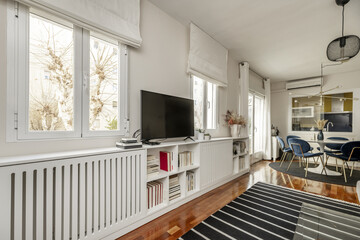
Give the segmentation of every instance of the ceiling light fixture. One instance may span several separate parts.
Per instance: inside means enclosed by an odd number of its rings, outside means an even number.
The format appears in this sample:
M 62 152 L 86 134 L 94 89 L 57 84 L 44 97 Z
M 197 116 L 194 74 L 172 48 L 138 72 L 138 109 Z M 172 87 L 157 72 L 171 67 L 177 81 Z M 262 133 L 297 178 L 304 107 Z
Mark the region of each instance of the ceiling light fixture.
M 360 49 L 360 40 L 358 36 L 354 35 L 348 35 L 344 36 L 344 17 L 345 5 L 351 0 L 335 0 L 335 1 L 338 6 L 342 6 L 343 10 L 342 11 L 342 36 L 338 38 L 337 38 L 331 42 L 330 43 L 327 48 L 327 56 L 330 61 L 342 62 L 347 61 L 353 57 L 357 55 Z

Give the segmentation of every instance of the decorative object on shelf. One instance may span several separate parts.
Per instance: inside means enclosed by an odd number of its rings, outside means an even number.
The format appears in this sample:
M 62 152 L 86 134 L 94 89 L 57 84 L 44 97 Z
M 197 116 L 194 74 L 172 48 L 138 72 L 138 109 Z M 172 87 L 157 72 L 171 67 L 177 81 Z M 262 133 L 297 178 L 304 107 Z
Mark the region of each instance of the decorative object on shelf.
M 205 133 L 207 134 L 204 134 L 205 140 L 211 140 L 211 135 L 209 133 Z
M 243 116 L 233 112 L 234 111 L 227 110 L 226 114 L 225 115 L 225 124 L 228 126 L 230 126 L 231 136 L 234 137 L 239 137 L 241 132 L 242 128 L 245 128 L 246 124 L 246 120 Z
M 277 126 L 276 128 L 272 123 L 271 130 L 271 132 L 272 136 L 278 136 L 279 135 L 279 131 Z
M 317 124 L 317 129 L 318 127 L 319 132 L 317 136 L 317 139 L 320 140 L 324 140 L 324 138 L 323 131 L 324 127 L 328 121 L 329 120 L 321 119 L 314 122 Z
M 360 49 L 360 39 L 358 36 L 354 35 L 348 35 L 344 36 L 344 19 L 345 5 L 351 0 L 335 0 L 335 1 L 338 6 L 342 6 L 342 36 L 335 39 L 331 42 L 329 44 L 327 48 L 327 58 L 331 61 L 339 62 L 343 62 L 347 61 L 358 54 Z
M 199 133 L 197 133 L 197 139 L 200 140 L 204 140 L 205 130 L 206 129 L 199 129 L 195 130 Z

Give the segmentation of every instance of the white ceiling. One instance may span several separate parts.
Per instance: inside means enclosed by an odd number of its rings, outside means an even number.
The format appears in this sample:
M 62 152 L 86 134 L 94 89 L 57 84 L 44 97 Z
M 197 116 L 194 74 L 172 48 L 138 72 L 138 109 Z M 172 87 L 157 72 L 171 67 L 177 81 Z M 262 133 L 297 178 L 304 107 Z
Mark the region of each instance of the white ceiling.
M 274 81 L 301 79 L 320 75 L 320 62 L 328 62 L 326 55 L 327 44 L 341 35 L 341 14 L 342 8 L 336 5 L 335 0 L 149 0 L 154 4 L 185 25 L 193 22 L 215 39 L 228 48 L 231 56 L 238 61 L 248 61 L 251 69 L 265 77 L 269 77 Z M 360 0 L 351 0 L 345 7 L 345 35 L 360 35 Z M 325 69 L 324 74 L 344 72 L 360 70 L 360 53 L 348 62 L 340 66 Z

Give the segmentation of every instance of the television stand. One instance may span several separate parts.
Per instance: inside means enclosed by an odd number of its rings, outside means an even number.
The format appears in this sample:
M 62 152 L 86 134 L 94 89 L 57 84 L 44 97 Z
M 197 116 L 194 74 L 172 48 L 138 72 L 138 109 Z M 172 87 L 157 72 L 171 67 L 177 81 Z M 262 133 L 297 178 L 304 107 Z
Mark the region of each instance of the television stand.
M 189 136 L 185 138 L 184 141 L 186 141 L 188 139 L 192 140 L 194 142 L 196 141 L 191 137 Z
M 141 141 L 145 144 L 150 145 L 160 145 L 161 142 L 159 141 L 154 141 L 146 140 Z

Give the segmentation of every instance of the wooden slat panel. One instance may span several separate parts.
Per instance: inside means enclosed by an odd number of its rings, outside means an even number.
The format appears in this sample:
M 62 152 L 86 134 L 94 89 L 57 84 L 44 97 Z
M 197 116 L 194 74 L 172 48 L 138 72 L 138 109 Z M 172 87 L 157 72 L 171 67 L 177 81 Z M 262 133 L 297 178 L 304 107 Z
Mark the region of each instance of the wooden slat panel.
M 126 184 L 127 189 L 126 194 L 126 218 L 129 218 L 131 214 L 131 210 L 130 206 L 131 200 L 131 183 L 130 185 L 131 177 L 131 163 L 130 156 L 126 156 L 127 173 Z
M 141 203 L 140 194 L 141 189 L 140 174 L 141 165 L 140 159 L 140 155 L 136 155 L 135 158 L 136 168 L 135 166 L 136 171 L 135 176 L 136 176 L 135 189 L 136 193 L 135 198 L 135 212 L 137 215 L 140 211 L 140 207 Z
M 86 202 L 85 193 L 85 163 L 80 163 L 79 166 L 80 167 L 79 172 L 80 173 L 79 180 L 79 203 L 79 238 L 82 239 L 85 237 L 85 206 L 86 208 L 85 200 Z
M 61 239 L 62 233 L 62 229 L 61 225 L 63 224 L 61 222 L 62 214 L 62 171 L 61 166 L 55 168 L 55 194 L 55 239 Z
M 106 227 L 109 227 L 110 223 L 110 217 L 111 199 L 111 195 L 110 190 L 111 192 L 110 183 L 110 177 L 111 179 L 110 173 L 111 171 L 110 166 L 110 159 L 107 159 L 106 162 L 106 171 L 105 175 L 106 187 L 105 194 L 106 198 L 105 205 L 105 212 L 106 216 L 105 223 Z
M 71 226 L 72 240 L 74 240 L 78 239 L 78 166 L 77 164 L 73 164 L 72 167 L 72 213 Z
M 93 172 L 94 174 L 93 179 L 94 177 L 94 183 L 93 204 L 94 207 L 93 212 L 93 232 L 97 232 L 99 229 L 99 162 L 97 161 L 95 161 L 93 166 L 94 166 Z
M 119 156 L 117 159 L 117 221 L 118 223 L 121 221 L 122 217 L 121 218 L 122 210 L 122 157 Z
M 87 201 L 86 217 L 87 219 L 86 232 L 86 236 L 90 236 L 92 233 L 93 211 L 92 213 L 93 195 L 93 190 L 92 192 L 93 186 L 93 177 L 92 173 L 93 167 L 93 162 L 88 162 L 87 167 L 87 195 L 85 201 Z
M 125 155 L 122 159 L 122 220 L 123 222 L 126 218 L 127 194 L 127 159 Z
M 26 183 L 25 181 L 26 187 L 26 191 L 25 196 L 24 196 L 26 200 L 25 204 L 26 212 L 26 221 L 25 226 L 26 230 L 25 233 L 27 238 L 33 237 L 33 221 L 34 217 L 33 206 L 33 196 L 34 198 L 33 191 L 33 171 L 27 171 L 26 174 Z
M 134 216 L 135 214 L 136 198 L 135 199 L 136 188 L 135 173 L 135 169 L 136 163 L 135 165 L 136 157 L 137 156 L 130 156 L 131 168 L 131 182 L 129 184 L 131 187 L 131 216 Z
M 46 239 L 53 239 L 53 192 L 53 169 L 51 168 L 47 168 L 46 171 Z
M 100 188 L 99 192 L 100 196 L 99 205 L 99 214 L 100 222 L 99 220 L 100 227 L 100 231 L 104 229 L 104 219 L 105 207 L 104 196 L 105 192 L 104 187 L 105 182 L 104 169 L 104 161 L 102 160 L 100 161 L 99 170 L 100 174 L 99 175 L 99 182 Z
M 66 240 L 70 239 L 70 217 L 71 219 L 70 204 L 70 167 L 68 164 L 64 166 L 64 210 L 63 227 L 63 231 L 64 239 Z
M 116 164 L 115 164 L 117 159 L 115 158 L 113 158 L 111 162 L 111 224 L 113 225 L 115 224 L 116 210 Z
M 22 206 L 22 200 L 23 196 L 22 191 L 22 174 L 21 172 L 17 172 L 15 173 L 14 194 L 14 238 L 15 240 L 23 238 L 22 237 L 22 219 L 23 215 Z
M 43 169 L 39 169 L 37 170 L 36 195 L 36 239 L 39 240 L 43 240 L 44 238 L 44 234 L 43 236 L 44 230 L 44 220 L 43 216 L 44 212 L 44 178 Z

